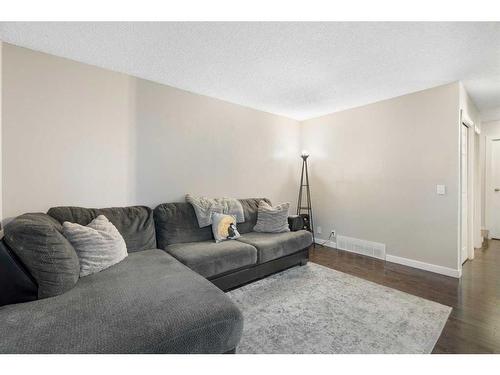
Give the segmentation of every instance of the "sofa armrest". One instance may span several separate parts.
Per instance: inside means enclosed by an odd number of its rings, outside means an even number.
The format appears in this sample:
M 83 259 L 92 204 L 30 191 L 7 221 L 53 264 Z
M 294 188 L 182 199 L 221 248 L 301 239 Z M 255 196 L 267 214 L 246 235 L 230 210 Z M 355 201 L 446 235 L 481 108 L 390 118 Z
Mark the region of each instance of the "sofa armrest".
M 288 222 L 290 230 L 291 231 L 295 231 L 302 230 L 304 226 L 304 222 L 302 216 L 298 215 L 292 215 L 288 217 Z
M 38 288 L 35 281 L 33 279 L 22 263 L 8 246 L 3 239 L 0 242 L 0 306 L 32 301 L 38 299 Z

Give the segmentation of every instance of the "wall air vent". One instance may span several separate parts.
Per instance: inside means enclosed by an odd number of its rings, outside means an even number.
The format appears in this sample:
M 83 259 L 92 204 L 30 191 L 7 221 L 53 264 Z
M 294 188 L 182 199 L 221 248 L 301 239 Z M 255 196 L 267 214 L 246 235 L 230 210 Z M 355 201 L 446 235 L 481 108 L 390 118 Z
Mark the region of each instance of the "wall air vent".
M 356 253 L 363 255 L 385 260 L 386 254 L 386 245 L 381 243 L 364 240 L 345 236 L 339 235 L 337 236 L 336 247 L 339 249 Z

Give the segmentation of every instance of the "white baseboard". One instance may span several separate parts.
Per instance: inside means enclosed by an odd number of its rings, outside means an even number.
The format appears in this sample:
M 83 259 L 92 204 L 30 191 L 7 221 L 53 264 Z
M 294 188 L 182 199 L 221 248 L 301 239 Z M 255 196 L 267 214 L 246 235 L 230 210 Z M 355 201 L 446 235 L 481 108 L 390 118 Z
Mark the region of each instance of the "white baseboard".
M 399 264 L 440 274 L 457 278 L 461 278 L 462 270 L 459 270 L 450 268 L 427 263 L 397 256 L 386 254 L 385 261 Z M 327 247 L 337 248 L 336 242 L 332 241 L 327 241 L 320 239 L 315 239 L 315 243 L 320 245 L 329 246 Z M 342 251 L 348 251 L 347 249 Z
M 386 254 L 386 261 L 403 265 L 436 273 L 457 278 L 460 278 L 462 271 L 457 269 L 454 269 L 437 265 L 427 263 L 406 258 L 396 256 L 388 254 Z

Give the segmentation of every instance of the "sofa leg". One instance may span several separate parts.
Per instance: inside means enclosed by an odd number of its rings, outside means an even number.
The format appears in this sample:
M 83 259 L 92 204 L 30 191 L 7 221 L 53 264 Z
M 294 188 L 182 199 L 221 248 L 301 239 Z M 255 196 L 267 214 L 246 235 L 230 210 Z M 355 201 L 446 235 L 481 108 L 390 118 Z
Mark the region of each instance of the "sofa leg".
M 236 354 L 236 348 L 233 349 L 228 351 L 222 354 Z
M 303 266 L 307 264 L 308 263 L 308 259 L 304 259 L 300 261 L 300 266 Z

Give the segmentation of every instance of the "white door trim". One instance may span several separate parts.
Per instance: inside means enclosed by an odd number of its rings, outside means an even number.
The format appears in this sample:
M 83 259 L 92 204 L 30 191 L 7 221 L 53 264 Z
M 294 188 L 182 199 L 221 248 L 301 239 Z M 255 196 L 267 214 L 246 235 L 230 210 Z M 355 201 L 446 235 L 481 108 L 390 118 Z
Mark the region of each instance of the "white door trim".
M 469 128 L 464 120 L 460 127 L 460 187 L 459 191 L 460 201 L 460 246 L 459 261 L 461 265 L 469 258 L 469 228 L 470 223 L 469 216 L 469 197 L 470 193 L 469 186 L 469 171 L 470 167 L 469 158 Z M 465 164 L 464 161 L 464 156 L 465 158 Z
M 482 174 L 483 172 L 481 166 L 481 143 L 480 130 L 476 125 L 472 136 L 474 145 L 473 164 L 474 171 L 473 182 L 474 196 L 472 197 L 473 201 L 473 234 L 472 238 L 473 244 L 473 249 L 482 248 L 483 239 L 482 236 L 481 220 L 482 203 L 481 199 L 482 189 Z M 474 256 L 474 251 L 472 253 Z
M 496 140 L 500 139 L 500 136 L 486 136 L 485 139 L 485 202 L 485 227 L 490 233 L 489 237 L 491 238 L 492 214 L 492 210 L 491 193 L 490 189 L 491 181 L 492 149 L 492 142 Z
M 466 241 L 467 253 L 467 259 L 474 259 L 474 194 L 474 177 L 475 169 L 473 156 L 474 154 L 475 124 L 465 112 L 466 111 L 460 110 L 459 135 L 459 194 L 458 201 L 459 205 L 458 216 L 458 224 L 459 228 L 458 233 L 458 268 L 461 272 L 462 266 L 462 182 L 462 175 L 461 171 L 462 161 L 462 128 L 464 125 L 467 129 L 467 181 L 465 182 L 467 185 L 467 237 Z

